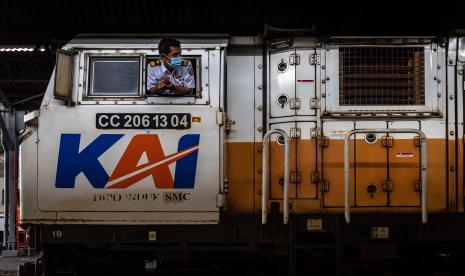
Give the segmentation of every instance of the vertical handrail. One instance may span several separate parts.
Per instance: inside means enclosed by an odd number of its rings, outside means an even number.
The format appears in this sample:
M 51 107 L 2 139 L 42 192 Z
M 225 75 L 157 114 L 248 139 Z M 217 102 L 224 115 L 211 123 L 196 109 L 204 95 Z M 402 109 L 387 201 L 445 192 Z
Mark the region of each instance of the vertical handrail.
M 284 195 L 283 218 L 283 224 L 287 224 L 289 220 L 289 137 L 285 131 L 279 130 L 270 130 L 263 136 L 263 140 L 262 144 L 263 148 L 262 169 L 262 225 L 267 224 L 267 219 L 268 211 L 267 213 L 268 193 L 269 171 L 269 154 L 268 143 L 270 138 L 272 134 L 281 134 L 284 138 Z
M 358 129 L 349 131 L 345 136 L 344 141 L 344 196 L 345 217 L 346 223 L 350 223 L 350 155 L 349 142 L 351 136 L 357 133 L 415 133 L 420 136 L 421 158 L 420 162 L 421 172 L 421 201 L 422 223 L 427 223 L 428 218 L 427 203 L 427 190 L 428 186 L 427 179 L 427 154 L 426 135 L 422 131 L 415 129 L 405 128 L 407 129 Z

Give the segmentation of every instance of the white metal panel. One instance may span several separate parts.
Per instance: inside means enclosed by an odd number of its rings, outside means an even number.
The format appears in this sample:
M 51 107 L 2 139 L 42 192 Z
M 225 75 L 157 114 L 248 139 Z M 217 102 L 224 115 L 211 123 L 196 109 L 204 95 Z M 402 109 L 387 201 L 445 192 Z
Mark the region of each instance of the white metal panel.
M 255 70 L 254 65 L 255 61 L 255 57 L 250 55 L 228 55 L 227 60 L 227 92 L 227 110 L 229 118 L 235 121 L 235 125 L 232 126 L 227 138 L 229 142 L 252 142 L 254 139 L 254 115 L 254 98 L 255 80 L 254 76 Z
M 121 108 L 117 106 L 102 106 L 90 105 L 77 108 L 67 107 L 51 107 L 41 110 L 38 150 L 38 206 L 41 211 L 106 212 L 116 212 L 108 216 L 108 220 L 113 220 L 115 216 L 127 221 L 134 215 L 130 212 L 194 212 L 183 219 L 188 220 L 196 220 L 196 212 L 218 212 L 217 197 L 220 185 L 220 154 L 219 127 L 216 122 L 218 108 L 203 107 L 199 106 L 183 107 L 182 112 L 190 113 L 196 117 L 201 117 L 201 123 L 192 122 L 192 129 L 183 130 L 95 130 L 95 124 L 96 112 L 122 112 Z M 176 153 L 180 137 L 187 134 L 200 134 L 198 153 L 198 160 L 196 165 L 195 184 L 193 189 L 184 189 L 155 188 L 154 181 L 151 176 L 145 178 L 124 189 L 108 189 L 108 185 L 103 189 L 96 189 L 89 183 L 89 179 L 81 173 L 76 178 L 74 188 L 59 188 L 55 187 L 60 140 L 61 134 L 80 134 L 80 152 L 101 134 L 125 134 L 122 138 L 97 159 L 110 176 L 134 135 L 142 134 L 157 134 L 165 155 Z M 149 113 L 154 112 L 152 106 L 131 106 L 124 109 L 125 113 Z M 187 194 L 187 200 L 172 201 L 166 200 L 166 193 L 180 193 Z M 156 112 L 173 112 L 173 107 L 164 106 L 157 108 Z M 79 219 L 91 221 L 95 217 L 82 215 Z M 172 176 L 177 168 L 174 163 L 169 166 Z M 152 221 L 160 221 L 160 217 L 153 213 Z M 143 154 L 138 163 L 147 162 Z
M 312 57 L 314 57 L 316 62 L 317 57 L 315 49 L 307 50 L 297 49 L 295 54 L 300 55 L 300 64 L 296 66 L 296 78 L 295 76 L 296 82 L 295 86 L 296 92 L 296 97 L 300 99 L 301 103 L 301 107 L 295 111 L 298 116 L 316 116 L 316 109 L 312 109 L 312 102 L 314 102 L 313 105 L 317 104 L 316 99 L 316 93 L 315 89 L 317 77 L 316 70 L 317 64 L 312 64 Z
M 31 134 L 26 137 L 20 145 L 19 154 L 19 176 L 20 206 L 20 222 L 23 223 L 28 220 L 32 220 L 39 218 L 49 221 L 55 220 L 56 216 L 55 212 L 41 212 L 38 208 L 37 196 L 38 190 L 38 172 L 37 168 L 38 164 L 37 162 L 38 158 L 37 154 L 38 148 L 38 133 L 36 129 L 31 127 L 26 131 L 31 131 Z
M 296 66 L 290 64 L 290 55 L 295 54 L 295 50 L 288 50 L 286 51 L 269 53 L 269 62 L 268 66 L 269 70 L 269 95 L 268 99 L 269 113 L 271 118 L 276 117 L 295 116 L 295 110 L 291 108 L 291 99 L 295 97 L 295 78 Z M 287 97 L 287 101 L 283 104 L 278 103 L 278 99 L 280 96 Z M 281 71 L 278 69 L 280 64 L 286 65 L 286 69 Z

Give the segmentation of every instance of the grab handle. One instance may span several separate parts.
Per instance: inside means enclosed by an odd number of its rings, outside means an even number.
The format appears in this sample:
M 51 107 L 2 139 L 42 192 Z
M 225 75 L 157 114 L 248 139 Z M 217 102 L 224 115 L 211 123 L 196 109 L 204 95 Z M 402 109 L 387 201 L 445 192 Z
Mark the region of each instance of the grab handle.
M 420 135 L 421 159 L 420 163 L 421 169 L 421 203 L 422 223 L 427 223 L 428 218 L 427 203 L 427 190 L 428 186 L 427 179 L 427 156 L 426 135 L 422 131 L 415 129 L 355 129 L 357 130 L 352 130 L 345 135 L 344 142 L 344 188 L 345 188 L 344 193 L 345 199 L 344 197 L 345 217 L 346 223 L 350 223 L 350 177 L 350 164 L 349 162 L 350 158 L 349 141 L 351 136 L 357 133 L 414 133 Z
M 289 137 L 285 131 L 279 130 L 270 130 L 264 135 L 262 144 L 263 146 L 262 171 L 262 225 L 267 224 L 267 213 L 268 193 L 269 171 L 269 152 L 268 145 L 270 138 L 272 134 L 280 134 L 284 139 L 284 193 L 283 220 L 283 224 L 287 224 L 289 220 Z

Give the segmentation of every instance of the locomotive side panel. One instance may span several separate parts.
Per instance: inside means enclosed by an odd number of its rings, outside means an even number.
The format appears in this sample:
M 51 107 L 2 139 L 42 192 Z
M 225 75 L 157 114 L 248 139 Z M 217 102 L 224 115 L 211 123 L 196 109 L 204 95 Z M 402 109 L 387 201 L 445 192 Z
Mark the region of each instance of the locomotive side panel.
M 261 125 L 262 96 L 260 92 L 262 83 L 262 71 L 263 67 L 261 50 L 257 44 L 259 40 L 254 38 L 251 45 L 234 46 L 228 47 L 227 64 L 227 108 L 228 116 L 235 121 L 228 133 L 227 152 L 228 159 L 227 164 L 228 201 L 227 210 L 234 213 L 254 213 L 257 205 L 260 177 L 259 171 L 261 166 L 260 143 L 255 141 L 261 141 L 261 133 L 258 129 Z

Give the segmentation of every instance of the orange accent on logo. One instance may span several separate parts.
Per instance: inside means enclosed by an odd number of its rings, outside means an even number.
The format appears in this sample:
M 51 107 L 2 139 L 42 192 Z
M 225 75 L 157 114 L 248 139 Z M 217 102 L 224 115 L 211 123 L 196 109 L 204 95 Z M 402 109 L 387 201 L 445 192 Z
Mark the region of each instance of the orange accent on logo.
M 153 134 L 151 135 L 141 134 L 133 137 L 127 148 L 108 181 L 110 185 L 106 188 L 113 189 L 126 188 L 135 183 L 151 175 L 154 181 L 154 185 L 158 188 L 174 188 L 173 178 L 169 168 L 170 164 L 198 150 L 198 146 L 191 147 L 179 152 L 166 156 L 163 151 L 159 140 L 158 135 Z M 144 164 L 137 166 L 144 152 L 147 156 L 148 162 Z
M 192 122 L 197 122 L 197 123 L 201 122 L 201 117 L 192 117 Z

